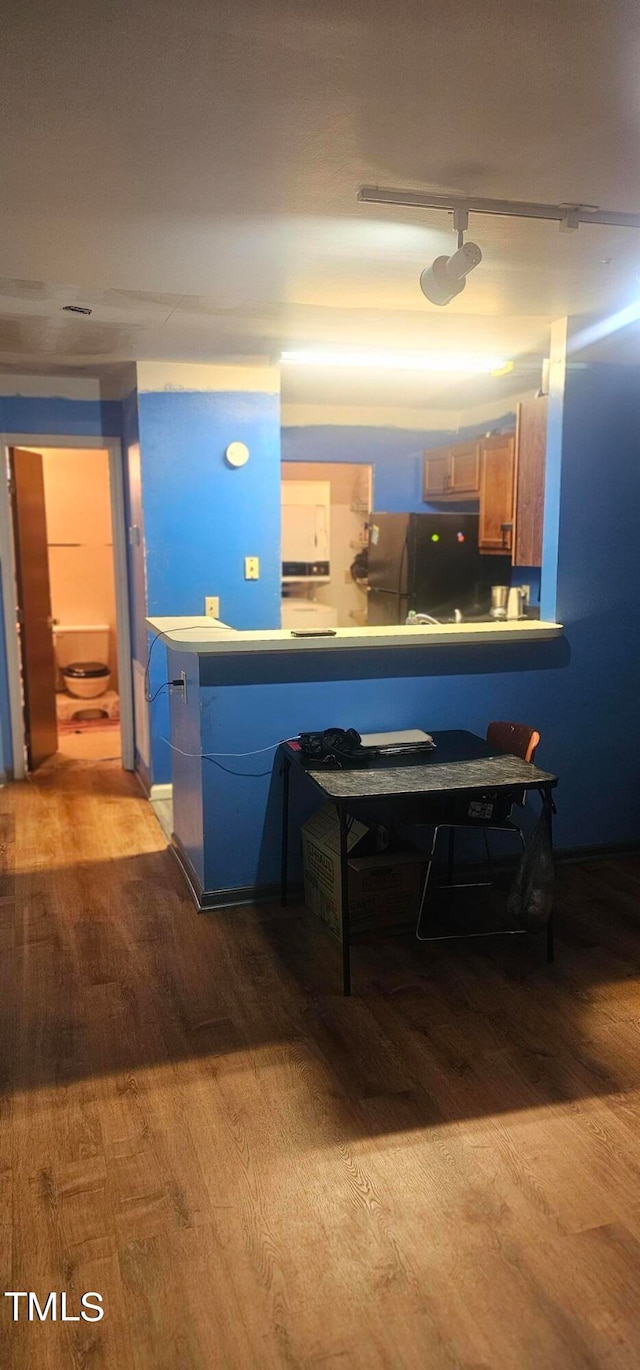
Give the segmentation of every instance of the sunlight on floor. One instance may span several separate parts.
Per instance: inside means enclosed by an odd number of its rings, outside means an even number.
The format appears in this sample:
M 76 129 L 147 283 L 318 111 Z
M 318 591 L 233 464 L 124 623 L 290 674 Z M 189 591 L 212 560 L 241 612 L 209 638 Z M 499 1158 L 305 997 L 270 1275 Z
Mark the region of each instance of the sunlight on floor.
M 115 722 L 109 725 L 103 725 L 95 730 L 84 727 L 80 732 L 60 731 L 58 753 L 62 757 L 77 760 L 119 760 L 121 756 L 121 744 L 119 723 Z

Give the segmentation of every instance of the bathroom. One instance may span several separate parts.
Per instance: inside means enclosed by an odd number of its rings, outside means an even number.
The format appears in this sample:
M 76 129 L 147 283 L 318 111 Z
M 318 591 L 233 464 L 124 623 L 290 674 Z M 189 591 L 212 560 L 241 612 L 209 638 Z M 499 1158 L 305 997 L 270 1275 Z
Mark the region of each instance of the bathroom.
M 50 749 L 57 733 L 57 755 L 67 761 L 83 762 L 119 760 L 121 753 L 118 677 L 115 585 L 109 459 L 107 450 L 49 447 L 13 455 L 28 466 L 32 493 L 28 528 L 29 543 L 28 574 L 39 580 L 44 603 L 48 595 L 52 641 L 52 670 L 29 671 L 28 653 L 24 654 L 24 685 L 27 698 L 34 693 L 36 673 L 38 694 L 49 696 L 36 702 L 39 710 L 48 710 Z M 20 525 L 15 531 L 18 544 L 24 539 Z M 18 486 L 21 472 L 18 464 L 16 472 Z M 46 549 L 42 533 L 46 524 Z M 23 502 L 19 518 L 25 518 Z

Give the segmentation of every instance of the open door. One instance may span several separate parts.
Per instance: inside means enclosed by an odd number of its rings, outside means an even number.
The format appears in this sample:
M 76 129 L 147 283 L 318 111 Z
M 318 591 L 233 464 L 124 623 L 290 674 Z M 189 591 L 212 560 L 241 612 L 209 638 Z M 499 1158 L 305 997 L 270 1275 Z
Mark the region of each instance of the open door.
M 33 771 L 58 749 L 55 692 L 56 675 L 52 628 L 43 470 L 42 456 L 36 452 L 14 448 L 10 452 L 11 496 L 16 564 L 18 627 L 21 651 L 26 743 L 29 769 Z

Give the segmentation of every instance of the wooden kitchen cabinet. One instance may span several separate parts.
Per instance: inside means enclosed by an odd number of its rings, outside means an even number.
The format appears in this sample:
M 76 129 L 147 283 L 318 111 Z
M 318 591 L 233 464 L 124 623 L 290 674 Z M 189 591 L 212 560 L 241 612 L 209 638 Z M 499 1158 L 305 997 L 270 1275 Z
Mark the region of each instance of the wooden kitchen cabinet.
M 480 448 L 477 440 L 425 452 L 423 468 L 423 499 L 427 502 L 431 500 L 475 499 L 479 498 L 480 474 Z
M 453 445 L 449 450 L 449 480 L 448 493 L 452 496 L 478 497 L 480 488 L 480 444 L 476 441 Z
M 513 542 L 513 525 L 515 462 L 515 438 L 513 433 L 501 434 L 481 440 L 480 445 L 479 549 L 482 553 L 506 555 L 511 553 Z
M 545 395 L 523 401 L 518 405 L 516 447 L 516 467 L 513 548 L 513 562 L 514 566 L 539 567 L 542 561 L 542 553 L 548 400 Z
M 426 502 L 431 498 L 445 494 L 448 488 L 449 466 L 449 448 L 444 448 L 425 452 L 423 466 L 423 498 Z

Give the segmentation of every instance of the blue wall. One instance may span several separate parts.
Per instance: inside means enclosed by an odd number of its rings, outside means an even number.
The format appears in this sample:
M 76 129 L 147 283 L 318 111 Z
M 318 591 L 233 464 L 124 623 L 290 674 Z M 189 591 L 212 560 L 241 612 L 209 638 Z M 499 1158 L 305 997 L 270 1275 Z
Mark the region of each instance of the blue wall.
M 16 396 L 0 396 L 0 430 L 4 433 L 51 435 L 90 437 L 119 437 L 121 433 L 121 404 L 119 400 L 102 401 L 94 400 L 80 400 L 57 397 L 30 397 Z
M 593 366 L 567 375 L 562 432 L 562 476 L 559 513 L 558 616 L 565 625 L 565 637 L 552 643 L 425 650 L 417 657 L 385 651 L 347 654 L 254 660 L 251 685 L 247 684 L 247 666 L 202 657 L 202 695 L 187 707 L 198 709 L 203 751 L 222 753 L 263 748 L 302 729 L 339 725 L 368 729 L 420 726 L 429 729 L 467 727 L 482 734 L 493 717 L 529 722 L 541 730 L 540 764 L 559 773 L 557 841 L 564 848 L 636 841 L 640 832 L 640 767 L 637 744 L 637 673 L 640 656 L 640 540 L 637 535 L 637 511 L 640 506 L 640 406 L 635 369 Z M 279 780 L 272 773 L 272 753 L 243 758 L 219 757 L 219 764 L 246 774 L 231 777 L 210 762 L 202 762 L 198 782 L 202 785 L 206 839 L 201 865 L 208 890 L 271 884 L 277 880 Z M 297 818 L 303 817 L 310 798 L 297 790 Z
M 151 616 L 202 616 L 205 594 L 219 594 L 223 619 L 237 628 L 272 628 L 280 624 L 280 422 L 279 395 L 259 393 L 174 391 L 138 393 L 138 411 L 145 537 L 147 613 Z M 171 757 L 165 741 L 169 726 L 168 701 L 164 693 L 151 708 L 152 783 L 166 783 L 172 778 Z M 231 440 L 246 442 L 251 454 L 246 467 L 232 470 L 224 461 L 224 451 Z M 153 692 L 167 679 L 165 653 L 157 646 L 152 660 L 151 687 Z M 244 579 L 244 556 L 253 554 L 260 558 L 260 580 L 253 582 Z M 141 613 L 136 604 L 136 653 L 140 648 Z

